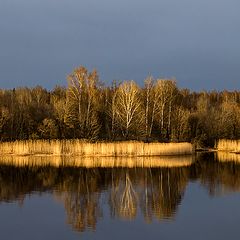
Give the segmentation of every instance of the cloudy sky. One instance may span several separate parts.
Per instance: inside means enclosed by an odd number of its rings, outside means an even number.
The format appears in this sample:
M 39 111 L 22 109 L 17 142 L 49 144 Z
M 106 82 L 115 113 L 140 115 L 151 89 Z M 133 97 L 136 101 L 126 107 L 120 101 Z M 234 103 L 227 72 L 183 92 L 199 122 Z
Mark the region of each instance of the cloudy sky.
M 49 89 L 57 85 L 66 85 L 66 77 L 76 66 L 83 65 L 91 69 L 96 68 L 102 81 L 109 83 L 113 80 L 127 80 L 132 79 L 141 84 L 146 76 L 150 74 L 156 78 L 176 78 L 179 87 L 188 88 L 195 90 L 204 90 L 240 89 L 240 0 L 117 0 L 0 0 L 0 88 L 11 88 L 19 86 L 30 86 L 41 85 Z

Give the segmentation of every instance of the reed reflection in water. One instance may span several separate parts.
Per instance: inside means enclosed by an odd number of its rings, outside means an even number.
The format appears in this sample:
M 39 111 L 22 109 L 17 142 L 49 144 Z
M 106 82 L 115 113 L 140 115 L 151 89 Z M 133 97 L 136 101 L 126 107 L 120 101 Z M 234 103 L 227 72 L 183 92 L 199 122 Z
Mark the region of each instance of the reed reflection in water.
M 206 188 L 211 196 L 217 196 L 219 193 L 224 194 L 235 191 L 240 191 L 240 164 L 225 162 L 221 162 L 214 160 L 212 155 L 202 155 L 195 161 L 183 161 L 183 166 L 173 164 L 176 159 L 170 164 L 170 160 L 168 159 L 169 166 L 159 167 L 131 167 L 121 166 L 117 167 L 108 165 L 104 167 L 96 167 L 100 164 L 84 167 L 75 165 L 51 164 L 43 161 L 42 166 L 35 158 L 36 164 L 32 161 L 16 158 L 16 164 L 14 164 L 14 158 L 2 158 L 0 168 L 0 202 L 17 201 L 23 205 L 25 196 L 38 192 L 42 193 L 47 191 L 53 194 L 55 200 L 63 204 L 67 215 L 67 223 L 71 225 L 74 230 L 83 232 L 89 229 L 96 229 L 98 221 L 107 215 L 103 204 L 107 203 L 111 217 L 116 218 L 132 220 L 138 216 L 142 216 L 146 222 L 151 222 L 155 219 L 162 221 L 175 219 L 178 209 L 181 204 L 187 185 L 191 181 L 198 180 L 202 186 Z
M 58 167 L 62 166 L 91 168 L 98 167 L 108 168 L 119 167 L 125 167 L 129 168 L 138 167 L 177 167 L 188 166 L 192 164 L 195 159 L 193 155 L 171 156 L 165 156 L 143 157 L 83 157 L 79 156 L 57 155 L 29 155 L 25 156 L 13 155 L 0 155 L 0 164 L 4 164 L 16 166 L 51 166 Z
M 224 151 L 218 151 L 217 153 L 216 151 L 215 157 L 218 161 L 223 162 L 235 162 L 240 164 L 240 156 L 239 152 L 238 154 L 236 153 Z

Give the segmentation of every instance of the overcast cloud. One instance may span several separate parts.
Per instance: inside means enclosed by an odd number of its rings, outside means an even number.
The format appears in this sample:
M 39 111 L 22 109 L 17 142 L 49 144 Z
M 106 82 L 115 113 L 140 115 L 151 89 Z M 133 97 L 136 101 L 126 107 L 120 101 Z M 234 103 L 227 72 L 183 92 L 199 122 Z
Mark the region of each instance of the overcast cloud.
M 10 88 L 20 86 L 34 86 L 38 84 L 50 89 L 57 84 L 62 85 L 66 84 L 66 75 L 79 65 L 83 65 L 91 69 L 96 67 L 103 82 L 110 83 L 112 79 L 120 80 L 134 79 L 140 84 L 149 73 L 155 77 L 175 77 L 180 87 L 189 88 L 193 90 L 232 89 L 240 90 L 240 0 L 234 0 L 134 0 L 0 0 L 0 88 Z

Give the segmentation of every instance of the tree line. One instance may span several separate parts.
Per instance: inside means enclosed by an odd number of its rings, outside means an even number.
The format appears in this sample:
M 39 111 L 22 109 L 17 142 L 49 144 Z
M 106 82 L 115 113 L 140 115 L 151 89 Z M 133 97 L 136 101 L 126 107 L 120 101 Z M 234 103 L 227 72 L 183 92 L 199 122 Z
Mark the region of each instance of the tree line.
M 104 86 L 100 80 L 96 70 L 88 71 L 85 67 L 79 66 L 67 77 L 68 87 L 56 86 L 53 90 L 49 91 L 40 86 L 32 88 L 24 87 L 8 90 L 0 88 L 0 141 L 35 139 L 65 139 L 78 138 L 93 141 L 104 140 L 108 141 L 131 140 L 172 142 L 189 141 L 196 143 L 201 146 L 212 146 L 216 140 L 221 138 L 240 139 L 240 91 L 209 91 L 193 92 L 188 89 L 179 89 L 174 79 L 155 79 L 150 76 L 145 79 L 141 88 L 135 81 L 112 82 L 111 86 Z

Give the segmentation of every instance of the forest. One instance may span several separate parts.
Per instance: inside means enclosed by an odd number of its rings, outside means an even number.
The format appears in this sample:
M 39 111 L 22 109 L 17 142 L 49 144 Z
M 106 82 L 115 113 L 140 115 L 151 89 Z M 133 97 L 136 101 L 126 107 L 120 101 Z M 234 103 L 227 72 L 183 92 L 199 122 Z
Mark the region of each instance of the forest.
M 213 146 L 218 139 L 240 139 L 240 91 L 207 91 L 195 92 L 188 89 L 180 89 L 174 79 L 155 79 L 148 75 L 141 87 L 134 81 L 114 81 L 106 87 L 100 79 L 97 70 L 88 71 L 86 67 L 80 66 L 67 76 L 67 87 L 57 86 L 51 90 L 38 86 L 32 88 L 26 87 L 20 87 L 12 89 L 0 89 L 0 141 L 7 141 L 37 139 L 83 139 L 87 141 L 112 141 L 133 140 L 149 142 L 190 142 L 202 146 Z

